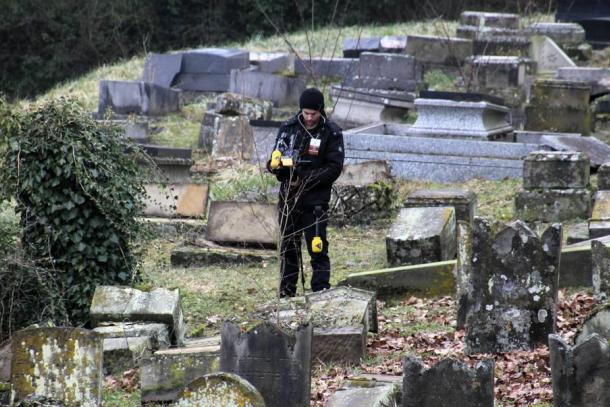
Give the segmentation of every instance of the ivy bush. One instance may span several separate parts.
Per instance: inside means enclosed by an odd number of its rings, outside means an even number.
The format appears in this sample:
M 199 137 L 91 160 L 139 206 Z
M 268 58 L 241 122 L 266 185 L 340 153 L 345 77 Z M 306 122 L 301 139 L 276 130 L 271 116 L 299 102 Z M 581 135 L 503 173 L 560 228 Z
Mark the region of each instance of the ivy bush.
M 0 181 L 4 200 L 13 200 L 20 219 L 22 248 L 26 256 L 36 267 L 51 271 L 56 283 L 55 293 L 63 304 L 71 323 L 81 323 L 87 320 L 90 302 L 96 286 L 102 284 L 130 285 L 137 277 L 137 257 L 134 244 L 141 228 L 135 217 L 141 212 L 145 195 L 142 171 L 138 164 L 140 152 L 121 137 L 121 130 L 102 126 L 81 110 L 75 100 L 61 99 L 27 111 L 19 111 L 0 101 Z

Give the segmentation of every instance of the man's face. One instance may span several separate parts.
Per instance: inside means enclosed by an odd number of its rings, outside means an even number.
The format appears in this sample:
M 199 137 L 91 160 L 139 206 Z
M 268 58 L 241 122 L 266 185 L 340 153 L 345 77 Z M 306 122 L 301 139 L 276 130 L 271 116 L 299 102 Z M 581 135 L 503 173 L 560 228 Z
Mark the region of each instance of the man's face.
M 321 115 L 320 111 L 315 110 L 311 109 L 302 109 L 302 114 L 306 128 L 309 129 L 315 128 L 318 124 L 320 120 Z

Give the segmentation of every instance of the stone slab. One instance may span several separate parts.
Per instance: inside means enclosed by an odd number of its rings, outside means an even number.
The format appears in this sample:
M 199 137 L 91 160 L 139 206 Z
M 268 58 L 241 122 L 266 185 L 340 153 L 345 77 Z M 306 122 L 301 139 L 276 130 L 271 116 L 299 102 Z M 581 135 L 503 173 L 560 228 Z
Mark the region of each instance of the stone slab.
M 150 342 L 150 346 L 152 350 L 164 349 L 170 347 L 171 344 L 169 330 L 167 324 L 157 323 L 120 323 L 104 324 L 93 329 L 102 339 L 117 338 L 149 337 Z
M 332 119 L 342 125 L 342 127 L 347 127 L 381 121 L 394 121 L 399 122 L 408 116 L 409 107 L 401 107 L 386 105 L 382 103 L 365 101 L 350 99 L 346 97 L 341 97 L 335 102 L 332 115 Z M 400 104 L 409 105 L 412 107 L 412 103 L 405 103 L 399 102 Z
M 186 51 L 182 53 L 182 68 L 181 72 L 187 74 L 229 74 L 232 69 L 243 69 L 249 67 L 249 52 L 244 50 L 232 49 L 210 48 L 202 48 Z
M 476 11 L 463 11 L 460 16 L 460 24 L 479 27 L 495 27 L 502 28 L 519 29 L 520 17 L 518 14 Z
M 214 112 L 218 114 L 229 115 L 244 115 L 251 121 L 271 121 L 273 106 L 271 102 L 227 92 L 217 96 Z
M 589 186 L 590 166 L 589 159 L 585 154 L 580 152 L 544 151 L 535 151 L 529 153 L 524 162 L 523 173 L 523 187 L 526 189 L 552 189 L 585 188 Z
M 588 317 L 579 328 L 578 333 L 575 339 L 575 344 L 578 345 L 586 341 L 590 335 L 595 334 L 610 341 L 610 306 L 607 302 L 606 304 L 598 308 L 590 315 Z
M 589 233 L 589 228 L 588 223 L 584 222 L 573 224 L 567 226 L 567 235 L 566 244 L 569 245 L 591 239 L 590 238 Z
M 578 151 L 586 154 L 590 161 L 591 168 L 597 168 L 605 162 L 610 161 L 610 146 L 603 142 L 593 136 L 586 137 L 553 135 L 545 135 L 540 138 L 540 143 L 558 151 Z
M 276 245 L 279 233 L 277 206 L 273 205 L 248 202 L 212 201 L 210 205 L 208 220 L 207 239 L 212 241 L 272 245 Z
M 584 219 L 588 218 L 591 210 L 591 197 L 589 191 L 585 189 L 548 189 L 541 191 L 523 191 L 518 193 L 515 198 L 515 204 L 517 217 L 527 222 L 541 221 L 544 222 L 561 222 L 576 219 Z
M 182 66 L 182 54 L 178 53 L 174 54 L 163 54 L 149 53 L 146 58 L 144 68 L 142 81 L 152 83 L 167 88 L 171 87 L 177 75 L 181 72 Z
M 357 38 L 352 38 L 344 39 L 342 48 L 343 50 L 343 58 L 358 58 L 362 52 L 378 52 L 380 49 L 380 38 L 378 37 L 364 38 L 361 37 Z
M 204 217 L 206 213 L 208 194 L 208 185 L 204 184 L 171 184 L 167 185 L 153 184 L 146 184 L 145 189 L 148 196 L 145 203 L 144 216 L 173 217 Z
M 388 163 L 384 161 L 371 161 L 355 165 L 345 165 L 342 170 L 340 177 L 335 181 L 335 185 L 350 186 L 362 186 L 382 181 L 383 182 L 389 182 L 391 179 Z
M 552 72 L 558 71 L 556 69 L 567 67 L 575 67 L 576 65 L 566 53 L 549 37 L 542 35 L 536 35 L 531 37 L 531 49 L 530 54 L 537 64 L 537 68 L 539 73 Z
M 148 120 L 112 119 L 105 119 L 99 120 L 98 118 L 98 122 L 108 126 L 116 126 L 123 129 L 125 137 L 137 143 L 148 143 L 151 131 Z
M 610 295 L 610 251 L 603 242 L 593 240 L 591 243 L 592 277 L 592 283 L 595 295 L 598 300 L 606 300 Z M 607 330 L 610 331 L 610 326 L 607 326 Z
M 106 375 L 116 375 L 120 376 L 124 371 L 139 367 L 142 359 L 148 357 L 152 352 L 152 345 L 149 336 L 144 336 L 140 337 L 127 337 L 109 338 L 103 339 L 103 349 L 104 371 Z
M 380 38 L 380 52 L 385 53 L 396 53 L 400 54 L 404 52 L 407 45 L 407 37 L 403 35 L 387 35 Z
M 231 373 L 220 372 L 218 373 L 208 374 L 193 381 L 184 389 L 179 393 L 177 402 L 173 405 L 179 407 L 222 406 L 265 407 L 265 402 L 261 394 L 250 382 L 239 376 Z
M 366 76 L 355 75 L 347 78 L 343 81 L 343 86 L 362 90 L 366 89 L 371 90 L 382 90 L 406 92 L 415 92 L 423 87 L 422 82 L 408 79 L 408 80 L 392 77 Z
M 204 235 L 206 230 L 206 224 L 202 219 L 182 218 L 136 218 L 139 222 L 143 223 L 145 228 L 155 235 L 164 236 L 168 238 L 175 238 L 177 237 L 189 239 L 194 239 Z
M 477 89 L 500 89 L 508 87 L 515 88 L 524 87 L 528 71 L 528 67 L 529 63 L 527 59 L 516 56 L 494 56 L 483 55 L 470 57 L 466 60 L 468 71 L 472 76 L 475 85 Z
M 403 54 L 399 55 L 390 53 L 379 53 L 363 52 L 360 56 L 360 61 L 357 74 L 362 77 L 371 77 L 378 78 L 380 77 L 391 78 L 398 81 L 412 81 L 410 80 L 421 81 L 423 78 L 423 72 L 420 65 L 413 56 Z
M 223 265 L 232 264 L 236 265 L 251 264 L 259 264 L 265 261 L 269 261 L 277 258 L 277 253 L 271 250 L 251 249 L 244 249 L 232 247 L 210 247 L 188 246 L 179 246 L 172 249 L 170 256 L 170 262 L 173 267 L 196 268 L 213 265 Z
M 597 181 L 599 190 L 610 190 L 610 161 L 601 164 L 597 171 Z
M 563 47 L 568 46 L 577 46 L 585 42 L 585 30 L 579 24 L 573 23 L 549 22 L 535 22 L 526 28 L 525 31 L 534 35 L 543 35 L 549 37 L 559 45 Z
M 292 105 L 290 106 L 298 105 L 299 97 L 306 87 L 306 81 L 304 78 L 271 74 L 250 69 L 248 70 L 235 70 L 231 71 L 230 85 L 229 88 L 230 92 L 241 94 L 248 96 L 272 101 L 274 105 L 278 107 Z
M 407 35 L 406 42 L 405 53 L 414 57 L 419 61 L 425 64 L 434 64 L 450 66 L 462 66 L 468 57 L 473 54 L 473 45 L 472 40 L 467 39 L 442 36 L 414 35 Z
M 456 252 L 456 229 L 455 212 L 452 207 L 433 207 L 429 208 L 402 208 L 386 236 L 386 247 L 388 264 L 392 266 L 426 263 L 453 259 Z
M 587 82 L 556 79 L 539 79 L 534 82 L 531 89 L 530 104 L 539 107 L 579 110 L 587 110 L 589 106 L 591 86 Z
M 395 406 L 399 402 L 400 394 L 400 387 L 395 383 L 380 382 L 373 380 L 356 379 L 350 380 L 335 392 L 328 402 L 328 407 L 378 407 Z
M 253 154 L 254 146 L 254 137 L 253 130 L 249 123 L 249 119 L 243 115 L 223 115 L 211 112 L 206 112 L 204 116 L 200 131 L 199 144 L 204 151 L 209 153 L 214 157 L 233 157 L 240 160 L 250 160 Z
M 414 207 L 453 207 L 455 211 L 456 220 L 461 220 L 471 222 L 476 215 L 477 203 L 477 197 L 475 193 L 471 191 L 459 189 L 419 189 L 411 191 L 403 203 L 403 207 L 409 208 Z
M 339 102 L 343 99 L 347 99 L 351 101 L 359 101 L 368 102 L 376 104 L 395 107 L 399 107 L 407 109 L 413 107 L 413 102 L 415 98 L 415 94 L 410 92 L 380 89 L 369 89 L 355 88 L 347 86 L 337 86 L 333 85 L 330 89 L 330 97 L 335 102 Z M 367 125 L 372 123 L 368 122 Z
M 230 73 L 181 73 L 176 76 L 173 83 L 173 87 L 184 91 L 199 92 L 225 92 L 229 91 L 231 81 L 230 80 Z
M 118 81 L 102 80 L 99 84 L 99 92 L 98 113 L 102 115 L 109 109 L 118 114 L 133 114 L 147 116 L 157 116 L 179 111 L 181 108 L 181 98 L 180 91 L 166 88 L 150 83 L 139 81 Z
M 592 211 L 590 220 L 597 220 L 606 221 L 610 220 L 610 191 L 601 190 L 596 192 L 593 199 L 594 201 L 593 209 Z
M 305 75 L 317 77 L 334 77 L 345 78 L 354 75 L 357 71 L 359 60 L 358 58 L 338 58 L 340 57 L 328 58 L 315 57 L 311 58 L 306 58 L 295 60 L 295 73 L 301 75 Z
M 259 71 L 267 73 L 276 73 L 291 70 L 293 64 L 290 55 L 286 53 L 274 52 L 251 52 L 249 53 L 250 63 L 258 67 Z
M 562 68 L 559 68 L 556 75 L 558 79 L 573 81 L 580 81 L 588 83 L 591 87 L 591 93 L 595 95 L 607 92 L 610 87 L 610 68 L 592 67 L 566 67 Z
M 148 144 L 137 144 L 148 155 L 153 158 L 179 158 L 189 160 L 192 158 L 192 149 L 188 148 L 179 148 L 160 145 Z

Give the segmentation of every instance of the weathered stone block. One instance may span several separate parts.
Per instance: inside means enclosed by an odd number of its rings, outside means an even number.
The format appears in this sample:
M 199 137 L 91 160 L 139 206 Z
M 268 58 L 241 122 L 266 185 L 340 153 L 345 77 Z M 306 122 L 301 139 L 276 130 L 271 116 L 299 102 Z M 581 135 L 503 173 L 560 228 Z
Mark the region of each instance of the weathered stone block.
M 549 22 L 535 22 L 525 29 L 526 32 L 536 35 L 543 35 L 549 37 L 559 45 L 563 47 L 568 46 L 577 46 L 584 42 L 585 42 L 585 30 L 578 24 L 574 23 L 556 22 L 557 23 Z
M 349 38 L 343 40 L 343 58 L 359 58 L 360 54 L 364 52 L 379 52 L 380 48 L 380 37 L 373 37 L 369 38 Z
M 591 216 L 589 220 L 589 234 L 591 238 L 596 238 L 608 235 L 610 235 L 610 191 L 601 190 L 596 192 L 593 199 L 594 203 Z
M 118 322 L 111 325 L 101 325 L 92 330 L 104 339 L 119 338 L 148 337 L 150 340 L 151 349 L 155 350 L 168 348 L 171 344 L 168 326 L 166 324 L 158 323 L 132 323 L 128 322 L 124 323 Z
M 407 55 L 401 55 L 386 53 L 375 53 L 365 52 L 360 55 L 360 61 L 358 69 L 358 76 L 378 78 L 380 77 L 391 78 L 399 81 L 422 80 L 423 74 L 421 67 L 414 57 Z
M 568 226 L 566 244 L 569 245 L 580 242 L 590 239 L 588 223 L 582 222 L 574 224 Z
M 132 114 L 151 116 L 163 115 L 169 113 L 179 111 L 181 107 L 180 91 L 166 88 L 150 83 L 139 81 L 117 81 L 101 80 L 99 86 L 99 94 L 98 113 L 104 115 L 108 109 L 118 114 L 123 114 L 127 115 Z
M 465 60 L 473 54 L 473 45 L 472 40 L 459 38 L 455 38 L 440 36 L 412 35 L 407 35 L 406 42 L 405 53 L 412 56 L 421 63 L 434 65 L 457 66 L 462 66 Z
M 431 368 L 427 368 L 419 358 L 408 356 L 404 359 L 403 392 L 402 407 L 447 407 L 451 406 L 478 407 L 494 407 L 494 359 L 489 359 L 479 362 L 475 368 L 470 368 L 460 361 L 453 359 L 443 359 Z
M 502 91 L 499 93 L 491 93 L 504 98 L 506 102 L 512 106 L 525 101 L 525 82 L 528 75 L 532 74 L 531 70 L 531 62 L 525 58 L 513 56 L 488 56 L 486 55 L 469 57 L 466 62 L 466 73 L 467 77 L 472 78 L 472 82 L 473 89 L 489 93 L 491 91 Z M 507 88 L 513 91 L 515 96 L 510 95 Z
M 610 302 L 606 302 L 606 303 L 593 312 L 583 323 L 579 329 L 575 340 L 575 344 L 580 344 L 586 341 L 590 335 L 595 334 L 610 341 Z
M 229 90 L 231 92 L 261 99 L 269 100 L 273 102 L 274 106 L 298 105 L 300 94 L 306 89 L 306 79 L 301 77 L 271 74 L 259 71 L 255 69 L 250 69 L 246 70 L 235 70 L 231 71 L 230 85 Z
M 608 298 L 610 295 L 610 250 L 604 243 L 593 240 L 591 243 L 592 277 L 592 284 L 596 295 L 602 298 Z
M 167 88 L 171 87 L 176 76 L 181 72 L 182 66 L 182 53 L 170 54 L 161 54 L 149 53 L 146 57 L 143 74 L 143 81 L 151 83 Z
M 466 293 L 465 303 L 469 304 L 466 319 L 466 353 L 491 353 L 530 349 L 538 343 L 546 343 L 547 336 L 555 331 L 556 303 L 558 286 L 562 231 L 560 224 L 555 224 L 546 229 L 540 237 L 519 220 L 507 224 L 496 233 L 492 232 L 490 223 L 480 218 L 475 218 L 473 230 L 471 259 L 467 255 L 464 261 L 471 264 L 471 272 Z M 464 300 L 463 294 L 459 301 Z
M 270 73 L 275 73 L 292 70 L 293 66 L 293 59 L 288 53 L 272 52 L 250 52 L 250 63 L 257 66 L 261 72 Z
M 234 49 L 205 48 L 190 50 L 182 53 L 182 67 L 181 72 L 188 74 L 227 74 L 234 69 L 243 69 L 249 67 L 249 52 L 244 50 Z
M 541 221 L 544 222 L 560 222 L 575 219 L 585 219 L 589 217 L 591 206 L 591 197 L 589 191 L 585 189 L 549 189 L 542 191 L 523 191 L 518 193 L 515 199 L 515 204 L 517 217 L 527 222 Z
M 172 343 L 181 346 L 184 340 L 185 327 L 182 312 L 179 289 L 171 290 L 163 288 L 158 288 L 148 292 L 143 292 L 139 290 L 127 287 L 105 286 L 97 286 L 92 301 L 90 311 L 90 318 L 93 326 L 97 326 L 104 322 L 136 322 L 143 321 L 165 323 L 170 328 Z
M 177 397 L 179 392 L 190 383 L 203 375 L 220 371 L 220 346 L 212 344 L 202 344 L 207 346 L 190 346 L 182 348 L 169 349 L 155 352 L 151 357 L 142 360 L 140 370 L 142 398 L 142 402 L 174 401 Z
M 515 30 L 519 29 L 520 18 L 519 14 L 475 11 L 463 11 L 460 16 L 460 23 L 464 25 L 480 27 L 491 27 L 515 29 Z
M 179 394 L 179 400 L 173 405 L 178 407 L 223 406 L 266 407 L 265 402 L 259 391 L 249 382 L 243 378 L 237 375 L 229 373 L 220 372 L 218 373 L 208 374 L 193 381 Z
M 579 82 L 584 82 L 591 86 L 591 94 L 598 95 L 608 91 L 608 84 L 607 79 L 610 74 L 610 68 L 592 67 L 565 67 L 557 69 L 557 79 Z
M 394 266 L 425 263 L 452 259 L 455 255 L 456 250 L 455 233 L 455 212 L 453 208 L 447 207 L 439 207 L 435 208 L 402 208 L 386 236 L 386 245 L 388 264 Z
M 251 264 L 259 264 L 264 261 L 269 261 L 277 258 L 277 252 L 270 250 L 227 247 L 221 247 L 217 245 L 210 245 L 209 247 L 189 246 L 179 246 L 172 249 L 170 257 L 170 261 L 173 267 L 195 267 L 197 268 L 212 265 L 223 265 L 232 264 L 236 265 Z
M 276 205 L 249 202 L 211 201 L 208 217 L 207 239 L 216 242 L 236 242 L 256 244 L 276 245 L 279 236 L 278 215 Z
M 471 191 L 459 189 L 418 189 L 409 193 L 402 205 L 407 208 L 416 207 L 453 207 L 455 211 L 456 220 L 463 221 L 472 222 L 476 215 L 477 197 L 475 193 Z
M 12 353 L 11 374 L 12 390 L 15 401 L 23 400 L 30 395 L 34 395 L 56 399 L 70 406 L 96 407 L 101 405 L 103 377 L 102 360 L 102 342 L 98 335 L 88 330 L 77 328 L 32 328 L 16 332 L 12 338 Z
M 524 127 L 526 130 L 535 131 L 544 131 L 559 132 L 578 133 L 586 135 L 590 133 L 592 126 L 592 120 L 590 110 L 585 110 L 570 108 L 554 108 L 548 107 L 527 105 L 525 108 L 526 121 Z
M 233 156 L 239 159 L 248 160 L 252 157 L 254 146 L 254 136 L 252 128 L 247 117 L 242 115 L 234 116 L 228 116 L 210 112 L 206 112 L 203 119 L 200 133 L 199 144 L 202 149 L 215 157 L 224 156 Z
M 229 91 L 230 85 L 230 73 L 180 73 L 175 78 L 172 87 L 187 92 L 225 92 Z
M 152 345 L 149 336 L 144 336 L 140 337 L 125 337 L 109 338 L 103 339 L 103 348 L 104 372 L 108 375 L 118 375 L 127 370 L 134 368 L 139 367 L 142 359 L 148 357 L 152 352 Z
M 584 153 L 567 151 L 536 151 L 528 154 L 524 162 L 523 173 L 523 187 L 526 189 L 554 189 L 585 188 L 589 186 L 590 164 L 588 157 Z
M 249 120 L 271 120 L 273 106 L 271 102 L 246 96 L 228 92 L 218 95 L 216 99 L 215 113 L 226 115 L 243 115 L 247 116 Z
M 166 185 L 154 184 L 146 184 L 145 188 L 147 195 L 144 211 L 144 216 L 175 217 L 204 217 L 206 213 L 208 194 L 208 185 L 204 184 L 170 184 Z
M 585 153 L 588 157 L 590 161 L 591 168 L 596 168 L 609 159 L 610 159 L 610 146 L 593 136 L 583 137 L 576 135 L 570 135 L 548 134 L 542 136 L 540 139 L 540 144 L 547 146 L 555 150 L 562 151 L 577 151 Z
M 407 117 L 409 109 L 413 107 L 413 102 L 407 102 L 399 100 L 395 101 L 383 98 L 376 95 L 371 96 L 372 101 L 354 99 L 349 96 L 356 94 L 356 91 L 345 92 L 340 96 L 332 96 L 331 90 L 331 97 L 336 100 L 332 116 L 333 119 L 345 126 L 351 126 L 364 124 L 368 124 L 381 121 L 386 122 L 398 122 Z M 396 102 L 396 106 L 391 104 Z
M 315 57 L 311 58 L 300 59 L 295 61 L 295 74 L 319 77 L 335 77 L 346 78 L 356 74 L 359 62 L 359 59 L 355 58 L 320 58 Z
M 240 326 L 229 323 L 224 323 L 221 334 L 221 370 L 225 372 L 234 373 L 249 381 L 263 395 L 266 407 L 284 407 L 287 400 L 291 400 L 291 405 L 301 407 L 309 406 L 311 377 L 311 367 L 313 326 L 309 324 L 290 331 L 268 323 L 261 324 L 243 333 Z
M 554 405 L 558 407 L 602 407 L 610 405 L 610 346 L 607 340 L 594 333 L 583 342 L 573 347 L 569 346 L 559 335 L 549 335 L 549 343 L 550 359 Z
M 537 69 L 539 73 L 556 72 L 558 68 L 570 67 L 575 67 L 576 65 L 564 51 L 551 39 L 545 36 L 533 36 L 531 39 L 530 54 L 537 64 Z
M 600 190 L 610 190 L 610 162 L 604 163 L 598 168 L 597 174 L 598 188 Z
M 380 42 L 380 52 L 385 53 L 399 53 L 397 54 L 403 53 L 407 45 L 407 37 L 402 35 L 389 35 L 381 37 Z
M 328 407 L 376 407 L 395 406 L 399 404 L 400 388 L 397 383 L 382 382 L 380 381 L 356 378 L 348 381 L 342 387 L 338 389 L 328 402 Z

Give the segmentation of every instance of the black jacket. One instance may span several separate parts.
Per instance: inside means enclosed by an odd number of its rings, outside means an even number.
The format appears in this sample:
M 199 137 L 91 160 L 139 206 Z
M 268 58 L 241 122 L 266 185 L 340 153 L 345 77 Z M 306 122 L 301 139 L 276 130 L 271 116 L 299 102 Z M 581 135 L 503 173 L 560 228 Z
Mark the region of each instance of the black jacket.
M 299 113 L 283 124 L 280 128 L 277 135 L 274 149 L 278 149 L 284 154 L 288 154 L 292 144 L 295 160 L 293 168 L 280 168 L 272 171 L 268 160 L 267 169 L 274 174 L 281 183 L 280 196 L 280 203 L 286 199 L 297 199 L 298 205 L 305 207 L 320 205 L 327 205 L 330 199 L 332 183 L 341 175 L 344 158 L 344 150 L 342 129 L 323 115 L 319 126 L 308 134 Z M 314 156 L 307 154 L 311 138 L 310 133 L 321 141 L 318 155 Z

